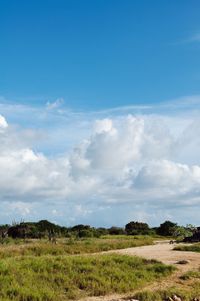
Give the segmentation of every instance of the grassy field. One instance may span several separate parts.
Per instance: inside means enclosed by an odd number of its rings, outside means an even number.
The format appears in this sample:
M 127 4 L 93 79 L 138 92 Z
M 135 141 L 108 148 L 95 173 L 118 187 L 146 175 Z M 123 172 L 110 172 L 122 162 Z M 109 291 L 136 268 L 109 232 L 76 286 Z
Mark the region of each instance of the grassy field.
M 10 300 L 19 301 L 52 301 L 77 300 L 83 297 L 110 294 L 115 292 L 120 293 L 130 292 L 158 279 L 169 275 L 173 272 L 174 268 L 157 262 L 124 255 L 110 254 L 97 254 L 88 256 L 87 254 L 114 249 L 116 249 L 153 244 L 153 238 L 145 236 L 106 236 L 101 238 L 96 238 L 76 240 L 68 239 L 60 239 L 56 245 L 50 243 L 44 240 L 29 240 L 26 242 L 22 240 L 16 241 L 9 240 L 6 244 L 0 246 L 0 301 L 6 301 Z
M 162 301 L 168 299 L 168 298 L 173 296 L 174 294 L 179 297 L 183 300 L 185 301 L 198 300 L 196 299 L 200 297 L 200 270 L 198 271 L 189 271 L 181 276 L 180 279 L 180 283 L 178 287 L 172 287 L 166 290 L 162 290 L 150 291 L 146 290 L 142 291 L 141 292 L 136 294 L 137 295 L 133 296 L 141 301 Z
M 77 256 L 54 256 L 44 255 L 40 257 L 34 256 L 21 256 L 13 258 L 9 257 L 5 258 L 0 261 L 0 300 L 4 301 L 8 300 L 25 301 L 56 301 L 76 299 L 87 296 L 94 296 L 103 295 L 115 292 L 120 293 L 129 292 L 144 286 L 146 284 L 159 278 L 169 275 L 173 271 L 173 267 L 164 265 L 155 261 L 148 261 L 140 258 L 113 254 L 111 255 Z
M 200 243 L 194 243 L 196 244 L 188 245 L 183 245 L 177 246 L 173 249 L 175 250 L 180 251 L 189 251 L 196 252 L 200 252 Z
M 60 239 L 57 244 L 52 244 L 44 240 L 27 240 L 26 244 L 23 240 L 15 241 L 8 241 L 8 244 L 0 245 L 0 258 L 10 257 L 24 255 L 22 256 L 34 255 L 32 256 L 53 255 L 64 255 L 68 254 L 71 255 L 91 253 L 97 253 L 97 252 L 134 247 L 153 244 L 154 238 L 149 236 L 123 236 L 106 236 L 101 238 L 75 239 Z

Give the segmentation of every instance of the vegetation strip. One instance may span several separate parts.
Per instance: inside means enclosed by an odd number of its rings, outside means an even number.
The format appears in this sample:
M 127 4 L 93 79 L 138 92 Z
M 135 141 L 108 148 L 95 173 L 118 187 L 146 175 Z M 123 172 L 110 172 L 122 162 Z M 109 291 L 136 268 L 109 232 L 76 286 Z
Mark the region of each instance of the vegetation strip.
M 179 283 L 178 287 L 173 287 L 166 289 L 152 291 L 150 290 L 144 290 L 136 294 L 135 294 L 134 298 L 139 300 L 142 301 L 158 301 L 169 300 L 194 301 L 198 301 L 200 298 L 200 270 L 196 271 L 189 271 L 184 274 L 180 277 L 181 282 Z M 172 297 L 175 296 L 175 298 Z
M 170 281 L 169 283 L 172 285 L 161 289 L 164 285 L 160 284 L 160 289 L 158 289 L 159 285 L 150 289 L 144 289 L 134 295 L 134 297 L 131 297 L 130 300 L 133 300 L 133 298 L 140 301 L 199 301 L 200 299 L 200 267 L 196 266 L 194 270 L 189 270 L 183 274 L 178 276 L 177 280 L 175 281 L 173 286 Z M 172 278 L 170 277 L 168 278 L 167 278 L 165 283 L 167 283 L 169 278 Z
M 101 238 L 95 238 L 77 239 L 67 238 L 59 239 L 56 244 L 49 243 L 44 239 L 40 241 L 38 240 L 8 240 L 6 244 L 2 245 L 0 248 L 0 258 L 3 258 L 17 256 L 28 256 L 35 255 L 33 256 L 52 255 L 64 255 L 68 254 L 71 255 L 93 253 L 112 250 L 141 246 L 153 244 L 153 237 L 143 236 L 122 236 L 108 236 Z
M 3 301 L 7 300 L 26 301 L 54 301 L 76 299 L 87 296 L 94 296 L 103 295 L 115 292 L 120 293 L 128 292 L 140 287 L 144 287 L 148 283 L 154 281 L 159 278 L 170 275 L 174 268 L 155 261 L 123 255 L 110 254 L 108 255 L 98 255 L 90 257 L 86 256 L 45 256 L 37 257 L 33 256 L 27 257 L 7 258 L 0 261 L 0 299 Z
M 183 245 L 177 246 L 173 249 L 175 250 L 180 251 L 187 251 L 196 252 L 200 253 L 200 243 L 195 243 L 197 244 L 189 245 Z

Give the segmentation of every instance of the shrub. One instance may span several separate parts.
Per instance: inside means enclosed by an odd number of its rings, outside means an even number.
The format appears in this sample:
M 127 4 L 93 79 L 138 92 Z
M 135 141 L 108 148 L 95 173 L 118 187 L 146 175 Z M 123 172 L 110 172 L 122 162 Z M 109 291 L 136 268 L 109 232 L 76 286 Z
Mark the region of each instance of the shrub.
M 164 223 L 160 224 L 161 225 L 157 228 L 157 232 L 159 235 L 166 236 L 173 236 L 173 235 L 175 231 L 176 226 L 177 228 L 177 224 L 170 221 L 165 221 Z
M 125 227 L 126 233 L 129 235 L 143 235 L 148 234 L 150 230 L 148 224 L 146 223 L 141 222 L 137 222 L 131 221 L 133 222 L 129 222 Z

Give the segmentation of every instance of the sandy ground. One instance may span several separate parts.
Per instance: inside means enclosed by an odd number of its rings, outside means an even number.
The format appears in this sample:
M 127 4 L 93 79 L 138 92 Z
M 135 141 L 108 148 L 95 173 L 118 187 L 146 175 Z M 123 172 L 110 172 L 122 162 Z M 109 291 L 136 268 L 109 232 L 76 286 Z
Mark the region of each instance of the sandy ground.
M 134 256 L 139 256 L 148 259 L 155 259 L 162 262 L 166 264 L 171 264 L 177 266 L 177 271 L 172 275 L 166 279 L 157 282 L 147 286 L 145 289 L 155 290 L 158 289 L 167 289 L 168 287 L 184 285 L 180 278 L 181 275 L 190 270 L 195 270 L 200 268 L 200 253 L 189 252 L 179 251 L 173 251 L 175 244 L 169 244 L 169 241 L 157 241 L 155 245 L 138 247 L 104 252 L 102 253 L 113 253 L 124 254 Z M 129 295 L 122 295 L 124 296 L 117 295 L 98 297 L 93 297 L 85 299 L 82 299 L 82 301 L 113 301 L 130 300 L 134 300 L 130 297 L 130 292 Z M 186 264 L 178 264 L 177 262 L 181 260 L 186 260 L 189 262 Z
M 186 271 L 200 267 L 200 253 L 190 252 L 178 251 L 174 251 L 175 244 L 171 244 L 170 245 L 168 241 L 161 242 L 157 241 L 155 245 L 145 246 L 125 249 L 113 251 L 111 252 L 116 253 L 131 255 L 134 255 L 142 257 L 149 259 L 155 259 L 162 262 L 166 264 L 176 264 L 176 268 L 177 266 L 182 272 Z M 182 265 L 177 265 L 177 262 L 181 260 L 185 260 L 189 261 L 188 264 Z

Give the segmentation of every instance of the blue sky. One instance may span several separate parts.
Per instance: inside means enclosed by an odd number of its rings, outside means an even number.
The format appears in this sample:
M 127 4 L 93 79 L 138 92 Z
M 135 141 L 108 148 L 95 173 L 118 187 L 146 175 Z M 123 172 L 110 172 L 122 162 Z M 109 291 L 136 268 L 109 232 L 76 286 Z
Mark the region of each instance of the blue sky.
M 200 34 L 199 1 L 155 1 L 121 1 L 117 0 L 53 1 L 9 1 L 0 2 L 0 217 L 0 223 L 8 223 L 15 219 L 36 220 L 46 218 L 54 222 L 66 225 L 85 223 L 97 226 L 124 225 L 131 220 L 147 221 L 150 225 L 157 225 L 167 219 L 183 223 L 199 224 L 200 188 L 200 58 Z
M 40 103 L 60 97 L 64 98 L 68 107 L 87 109 L 96 109 L 139 103 L 155 103 L 187 95 L 198 94 L 200 89 L 199 31 L 200 25 L 199 13 L 200 5 L 199 1 L 157 1 L 128 1 L 111 0 L 105 1 L 52 0 L 46 1 L 1 1 L 0 18 L 0 32 L 1 40 L 0 55 L 1 77 L 0 84 L 1 94 L 6 98 L 27 103 Z

